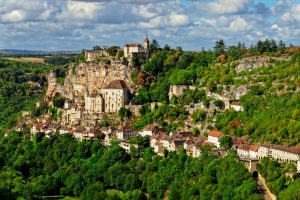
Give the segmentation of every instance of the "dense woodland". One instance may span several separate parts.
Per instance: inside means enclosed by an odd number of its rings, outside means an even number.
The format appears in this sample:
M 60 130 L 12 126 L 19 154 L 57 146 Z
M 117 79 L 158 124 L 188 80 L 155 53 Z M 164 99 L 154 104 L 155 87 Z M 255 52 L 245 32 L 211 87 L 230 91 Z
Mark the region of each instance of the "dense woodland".
M 271 192 L 275 194 L 278 198 L 279 199 L 284 199 L 289 200 L 299 199 L 300 195 L 300 174 L 294 174 L 293 176 L 293 172 L 297 169 L 295 169 L 295 165 L 291 163 L 279 163 L 279 162 L 275 160 L 271 160 L 268 158 L 264 158 L 257 164 L 257 168 L 259 172 L 265 179 L 269 188 L 270 188 Z
M 135 150 L 130 154 L 126 154 L 124 150 L 114 143 L 109 148 L 103 147 L 100 140 L 79 142 L 67 135 L 62 137 L 56 136 L 51 138 L 41 137 L 35 137 L 30 141 L 28 133 L 13 133 L 6 137 L 0 136 L 0 191 L 2 199 L 33 199 L 51 195 L 73 196 L 88 200 L 97 199 L 116 199 L 128 200 L 159 199 L 165 197 L 176 200 L 181 199 L 189 200 L 196 199 L 263 199 L 258 193 L 256 181 L 239 161 L 234 151 L 224 158 L 217 158 L 208 147 L 203 148 L 201 157 L 195 159 L 186 155 L 183 151 L 176 153 L 166 153 L 164 157 L 156 156 L 151 148 L 144 148 L 139 151 Z
M 0 59 L 0 130 L 2 129 L 12 128 L 21 116 L 21 110 L 34 110 L 36 100 L 40 98 L 44 94 L 44 90 L 46 83 L 46 77 L 49 72 L 49 67 L 40 64 L 20 62 L 11 61 L 3 59 Z

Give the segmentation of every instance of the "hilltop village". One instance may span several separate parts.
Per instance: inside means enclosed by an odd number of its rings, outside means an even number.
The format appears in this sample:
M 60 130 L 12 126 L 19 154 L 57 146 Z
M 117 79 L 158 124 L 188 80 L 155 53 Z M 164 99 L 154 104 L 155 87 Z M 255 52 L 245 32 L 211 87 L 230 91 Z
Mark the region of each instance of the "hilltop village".
M 211 147 L 220 156 L 226 155 L 227 150 L 221 145 L 222 139 L 230 137 L 232 142 L 231 148 L 237 151 L 238 156 L 242 159 L 258 160 L 264 157 L 268 157 L 285 162 L 293 162 L 300 173 L 300 148 L 268 144 L 254 144 L 246 137 L 228 136 L 214 127 L 214 120 L 207 124 L 196 124 L 192 122 L 191 116 L 203 109 L 209 117 L 213 118 L 216 113 L 228 111 L 241 112 L 245 111 L 239 100 L 250 90 L 246 84 L 217 93 L 206 87 L 202 88 L 206 97 L 214 101 L 209 102 L 201 101 L 191 105 L 187 105 L 183 108 L 190 116 L 184 123 L 183 127 L 169 131 L 155 123 L 150 124 L 137 131 L 131 125 L 131 121 L 125 116 L 129 111 L 135 118 L 139 118 L 143 105 L 137 104 L 135 98 L 138 94 L 138 86 L 133 83 L 131 76 L 134 70 L 134 60 L 141 59 L 146 59 L 150 58 L 149 45 L 149 40 L 146 36 L 143 44 L 125 44 L 123 49 L 117 49 L 116 54 L 123 53 L 123 57 L 111 56 L 106 49 L 84 50 L 84 59 L 77 64 L 73 63 L 69 66 L 68 73 L 63 84 L 59 84 L 57 75 L 53 71 L 47 76 L 48 86 L 45 99 L 36 103 L 37 108 L 45 106 L 53 107 L 54 99 L 60 98 L 64 104 L 57 110 L 59 116 L 55 118 L 48 113 L 39 118 L 28 118 L 19 123 L 15 130 L 20 131 L 29 126 L 31 135 L 45 134 L 47 138 L 57 133 L 61 135 L 68 134 L 79 140 L 86 140 L 101 139 L 106 147 L 113 141 L 117 141 L 120 146 L 128 152 L 135 148 L 142 148 L 141 144 L 132 142 L 132 138 L 149 138 L 150 145 L 158 155 L 164 156 L 168 152 L 184 149 L 189 156 L 196 157 L 200 156 L 201 148 L 206 145 Z M 174 84 L 169 87 L 168 95 L 170 102 L 175 98 L 180 98 L 187 90 L 196 92 L 197 88 L 192 84 Z M 255 68 L 270 60 L 257 56 L 242 60 L 234 70 L 239 71 L 246 71 L 250 62 Z M 163 102 L 152 102 L 149 109 L 154 110 L 161 106 Z M 102 122 L 108 119 L 116 123 L 107 125 Z M 121 110 L 125 113 L 123 117 L 119 117 Z M 286 60 L 289 58 L 272 58 Z M 196 129 L 200 134 L 194 134 Z M 28 114 L 24 113 L 25 119 Z M 237 126 L 241 123 L 237 121 Z

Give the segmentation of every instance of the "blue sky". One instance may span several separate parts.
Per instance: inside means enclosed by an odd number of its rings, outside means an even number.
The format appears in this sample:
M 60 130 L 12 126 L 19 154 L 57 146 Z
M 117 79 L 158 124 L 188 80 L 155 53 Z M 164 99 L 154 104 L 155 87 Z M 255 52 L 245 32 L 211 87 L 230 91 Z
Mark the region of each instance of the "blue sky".
M 254 43 L 258 40 L 266 38 L 285 41 L 287 44 L 300 45 L 300 0 L 267 0 L 263 1 L 257 0 L 25 0 L 0 0 L 0 49 L 8 48 L 38 50 L 79 50 L 84 48 L 88 49 L 95 45 L 117 45 L 122 46 L 126 43 L 142 43 L 144 37 L 147 33 L 150 39 L 156 38 L 161 45 L 168 44 L 174 47 L 180 46 L 187 50 L 201 50 L 202 47 L 211 48 L 216 40 L 223 39 L 228 46 L 242 41 L 247 45 Z

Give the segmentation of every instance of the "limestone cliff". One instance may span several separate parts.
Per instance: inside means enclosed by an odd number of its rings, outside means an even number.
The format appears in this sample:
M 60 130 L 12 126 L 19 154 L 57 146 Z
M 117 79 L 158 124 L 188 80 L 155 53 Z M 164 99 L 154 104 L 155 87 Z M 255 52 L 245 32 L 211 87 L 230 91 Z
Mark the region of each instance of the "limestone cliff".
M 77 65 L 73 64 L 70 64 L 68 73 L 66 77 L 63 86 L 58 84 L 54 73 L 50 73 L 48 77 L 48 83 L 47 96 L 52 96 L 56 93 L 60 93 L 63 97 L 72 100 L 79 101 L 77 102 L 83 101 L 83 97 L 87 91 L 90 93 L 96 92 L 100 92 L 100 90 L 109 84 L 113 80 L 124 80 L 129 88 L 132 88 L 132 83 L 130 79 L 131 68 L 127 66 L 120 63 L 114 62 L 110 64 L 91 62 L 86 63 L 81 63 Z
M 244 58 L 239 61 L 239 65 L 235 68 L 236 72 L 244 71 L 249 70 L 255 69 L 261 67 L 263 67 L 272 64 L 272 61 L 286 61 L 290 59 L 290 58 L 286 56 L 280 57 L 259 56 L 254 56 L 252 57 Z

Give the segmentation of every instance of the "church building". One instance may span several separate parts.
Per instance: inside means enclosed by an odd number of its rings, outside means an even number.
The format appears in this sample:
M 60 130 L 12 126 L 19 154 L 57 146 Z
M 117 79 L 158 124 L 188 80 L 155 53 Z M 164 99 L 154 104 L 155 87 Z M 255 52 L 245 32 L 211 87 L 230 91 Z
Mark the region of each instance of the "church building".
M 149 40 L 147 36 L 146 36 L 144 40 L 144 46 L 141 46 L 143 45 L 137 43 L 131 44 L 125 44 L 124 47 L 124 57 L 129 58 L 139 57 L 137 58 L 143 57 L 148 58 L 149 56 Z

